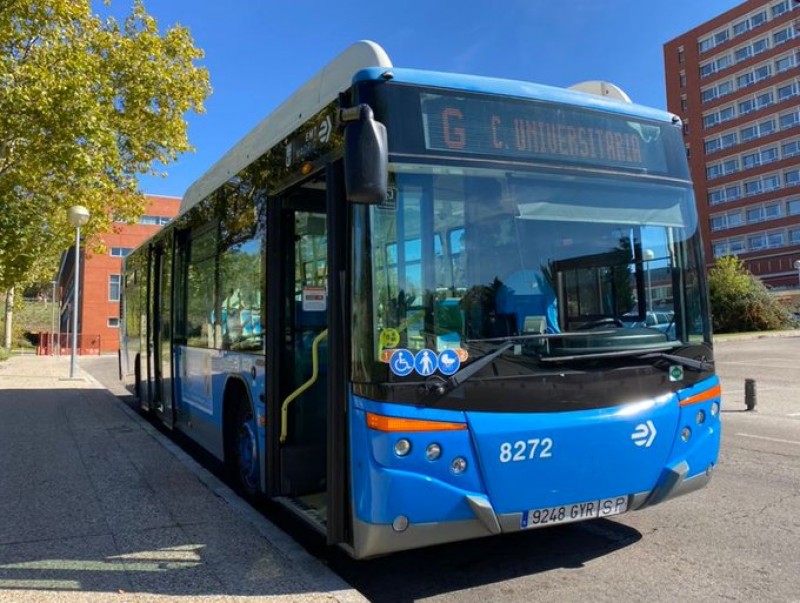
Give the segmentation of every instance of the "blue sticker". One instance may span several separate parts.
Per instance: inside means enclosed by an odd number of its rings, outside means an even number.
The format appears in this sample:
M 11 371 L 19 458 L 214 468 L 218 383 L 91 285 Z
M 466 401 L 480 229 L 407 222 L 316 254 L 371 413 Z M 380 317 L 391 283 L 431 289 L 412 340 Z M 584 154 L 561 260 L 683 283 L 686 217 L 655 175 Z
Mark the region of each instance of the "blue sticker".
M 435 351 L 428 349 L 423 349 L 416 354 L 414 363 L 414 367 L 421 376 L 428 376 L 434 373 L 438 366 L 438 359 Z
M 392 372 L 400 377 L 409 375 L 414 369 L 414 357 L 408 349 L 396 349 L 390 359 L 389 364 Z
M 458 371 L 460 367 L 460 360 L 458 355 L 455 350 L 449 349 L 445 349 L 440 353 L 438 361 L 440 371 L 444 374 L 448 376 L 452 375 Z

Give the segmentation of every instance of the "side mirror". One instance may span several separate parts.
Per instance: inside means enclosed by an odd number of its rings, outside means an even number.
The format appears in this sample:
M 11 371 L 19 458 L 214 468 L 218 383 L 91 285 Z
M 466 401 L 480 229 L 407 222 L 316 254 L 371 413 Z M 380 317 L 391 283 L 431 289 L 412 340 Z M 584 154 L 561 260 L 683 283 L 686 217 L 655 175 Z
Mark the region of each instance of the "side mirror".
M 345 146 L 344 162 L 345 184 L 348 200 L 355 203 L 372 204 L 381 203 L 386 200 L 388 192 L 388 144 L 386 128 L 382 123 L 375 121 L 372 110 L 368 105 L 362 105 L 341 111 L 341 118 L 345 126 L 344 142 Z

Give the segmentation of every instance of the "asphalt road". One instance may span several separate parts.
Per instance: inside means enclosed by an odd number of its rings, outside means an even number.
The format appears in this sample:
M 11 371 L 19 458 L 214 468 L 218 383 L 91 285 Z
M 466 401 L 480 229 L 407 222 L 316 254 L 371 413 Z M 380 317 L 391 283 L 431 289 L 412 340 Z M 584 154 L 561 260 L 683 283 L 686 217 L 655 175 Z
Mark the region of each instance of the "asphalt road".
M 327 560 L 331 567 L 373 602 L 414 601 L 446 602 L 545 601 L 571 602 L 598 601 L 800 601 L 800 395 L 800 337 L 718 341 L 714 348 L 723 390 L 723 443 L 718 467 L 709 488 L 652 508 L 618 517 L 402 553 L 368 561 L 357 562 L 334 552 Z M 82 364 L 102 382 L 113 386 L 114 359 L 84 359 Z M 745 412 L 745 379 L 756 380 L 756 410 Z

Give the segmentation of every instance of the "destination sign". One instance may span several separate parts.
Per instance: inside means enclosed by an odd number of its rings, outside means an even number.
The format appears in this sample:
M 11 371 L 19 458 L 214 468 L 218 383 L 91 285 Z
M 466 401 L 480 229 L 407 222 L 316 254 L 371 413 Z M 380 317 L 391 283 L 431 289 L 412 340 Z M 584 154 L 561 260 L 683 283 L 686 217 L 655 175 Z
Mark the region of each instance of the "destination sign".
M 547 103 L 523 102 L 487 97 L 461 97 L 424 93 L 421 98 L 426 150 L 452 153 L 486 155 L 527 160 L 544 160 L 644 170 L 653 173 L 667 173 L 667 164 L 664 139 L 660 134 L 662 126 L 612 114 Z

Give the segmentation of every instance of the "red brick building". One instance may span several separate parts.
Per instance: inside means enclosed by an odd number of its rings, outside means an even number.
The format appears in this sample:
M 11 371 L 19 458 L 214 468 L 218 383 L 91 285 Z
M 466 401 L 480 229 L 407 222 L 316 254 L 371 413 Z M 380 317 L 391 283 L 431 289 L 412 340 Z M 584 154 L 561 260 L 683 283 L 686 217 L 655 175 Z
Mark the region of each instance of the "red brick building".
M 800 2 L 796 0 L 749 0 L 663 45 L 668 109 L 684 119 L 684 135 L 696 191 L 708 262 L 725 255 L 735 255 L 744 260 L 749 270 L 772 288 L 798 287 L 798 271 L 794 263 L 800 259 L 800 43 Z
M 145 212 L 136 224 L 118 223 L 115 232 L 99 235 L 106 248 L 106 254 L 81 251 L 78 326 L 80 353 L 105 353 L 116 352 L 119 348 L 119 302 L 122 274 L 122 258 L 156 232 L 179 212 L 180 198 L 151 195 L 147 195 L 148 202 Z M 74 247 L 63 255 L 57 278 L 60 294 L 60 328 L 62 348 L 70 345 L 71 340 L 73 287 L 74 283 Z

